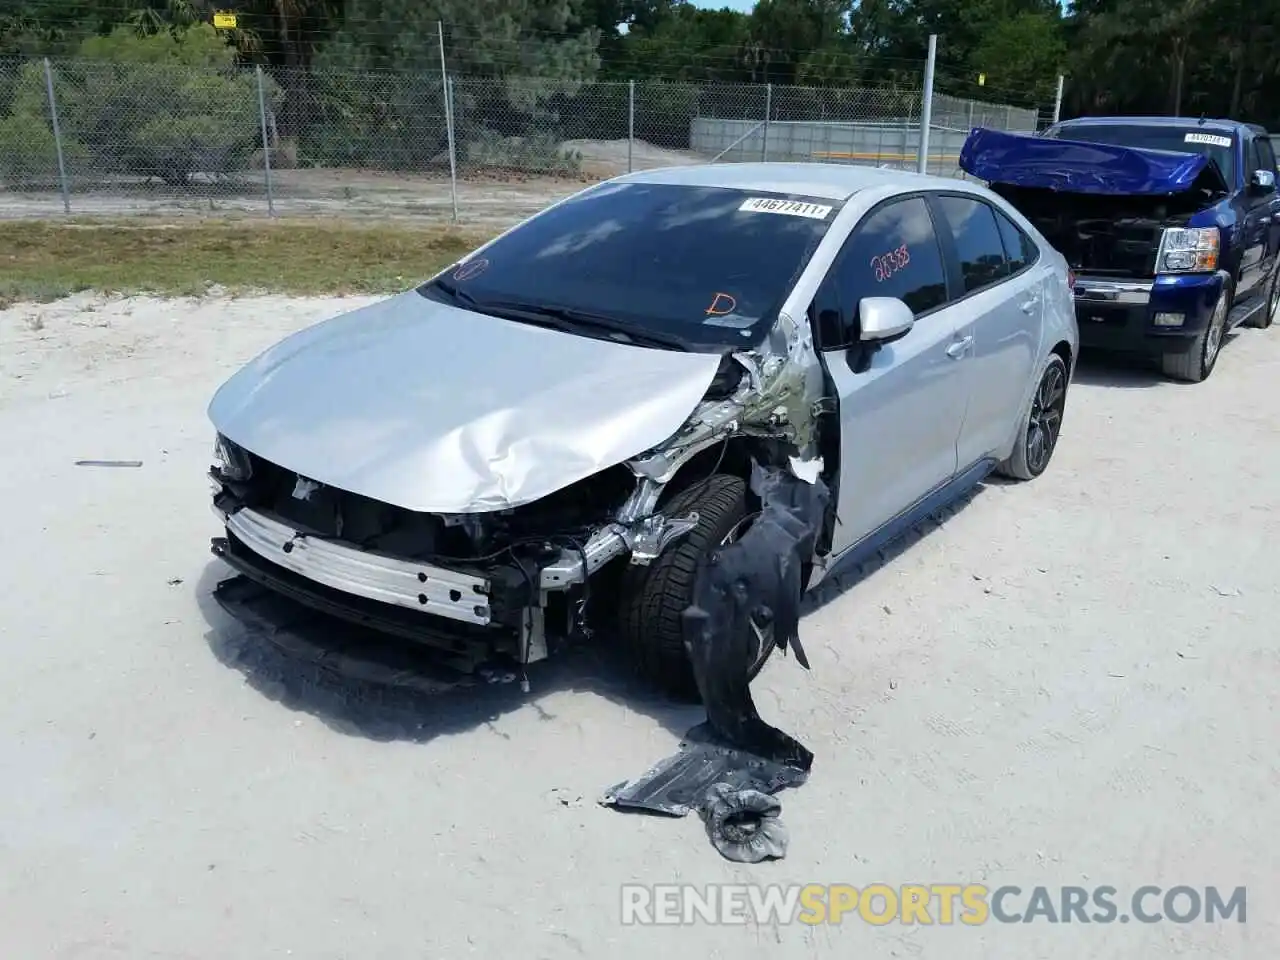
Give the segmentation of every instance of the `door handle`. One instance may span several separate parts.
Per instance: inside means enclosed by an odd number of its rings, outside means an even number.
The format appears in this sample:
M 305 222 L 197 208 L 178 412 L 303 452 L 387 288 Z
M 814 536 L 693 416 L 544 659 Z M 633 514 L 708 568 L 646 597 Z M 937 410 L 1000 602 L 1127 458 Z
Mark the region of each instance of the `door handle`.
M 1026 313 L 1032 313 L 1039 301 L 1038 295 L 1032 295 L 1020 304 L 1020 309 Z
M 972 336 L 966 336 L 950 344 L 946 350 L 947 355 L 953 359 L 959 359 L 964 355 L 972 341 Z

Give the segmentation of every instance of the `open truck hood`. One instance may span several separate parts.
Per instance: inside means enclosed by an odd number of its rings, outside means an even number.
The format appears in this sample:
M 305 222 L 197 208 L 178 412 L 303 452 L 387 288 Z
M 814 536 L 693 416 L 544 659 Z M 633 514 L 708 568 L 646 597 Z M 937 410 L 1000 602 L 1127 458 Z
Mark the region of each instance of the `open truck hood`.
M 435 302 L 410 291 L 301 330 L 272 347 L 234 374 L 214 395 L 207 412 L 215 428 L 228 439 L 263 458 L 314 481 L 413 511 L 441 513 L 486 512 L 533 501 L 659 445 L 682 426 L 711 384 L 720 363 L 719 355 L 651 349 L 584 337 L 499 319 Z
M 966 173 L 987 182 L 1068 192 L 1110 195 L 1164 195 L 1186 191 L 1208 178 L 1213 189 L 1228 189 L 1219 169 L 1205 155 L 1149 150 L 1054 138 L 1012 134 L 981 128 L 972 131 L 961 150 L 959 165 Z

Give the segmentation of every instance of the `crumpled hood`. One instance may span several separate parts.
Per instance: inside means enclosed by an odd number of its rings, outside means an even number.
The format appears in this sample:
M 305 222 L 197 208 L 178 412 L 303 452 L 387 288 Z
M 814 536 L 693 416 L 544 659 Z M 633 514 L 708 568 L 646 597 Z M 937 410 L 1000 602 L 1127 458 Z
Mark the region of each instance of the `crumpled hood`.
M 1190 189 L 1207 169 L 1221 189 L 1227 187 L 1206 156 L 1200 154 L 1157 151 L 1062 139 L 1013 134 L 979 128 L 970 133 L 960 153 L 959 164 L 962 170 L 986 182 L 1071 192 L 1110 195 L 1146 195 L 1176 193 Z
M 414 511 L 449 513 L 484 512 L 528 503 L 639 454 L 664 441 L 680 428 L 711 385 L 721 359 L 717 355 L 659 350 L 594 339 L 494 318 L 435 302 L 411 291 L 298 331 L 257 357 L 222 385 L 207 410 L 214 427 L 228 439 L 263 458 L 321 483 Z

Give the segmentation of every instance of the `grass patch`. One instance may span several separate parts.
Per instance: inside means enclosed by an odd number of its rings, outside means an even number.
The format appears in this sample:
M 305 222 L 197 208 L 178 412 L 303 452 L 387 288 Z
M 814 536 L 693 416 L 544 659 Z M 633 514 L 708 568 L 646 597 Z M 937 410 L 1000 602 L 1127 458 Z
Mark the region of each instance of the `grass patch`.
M 449 227 L 403 224 L 370 226 L 337 222 L 202 220 L 198 222 L 74 222 L 18 221 L 0 222 L 0 305 L 23 300 L 45 301 L 87 290 L 118 294 L 202 295 L 215 284 L 234 294 L 265 292 L 304 295 L 396 292 L 440 270 L 488 238 L 485 234 Z

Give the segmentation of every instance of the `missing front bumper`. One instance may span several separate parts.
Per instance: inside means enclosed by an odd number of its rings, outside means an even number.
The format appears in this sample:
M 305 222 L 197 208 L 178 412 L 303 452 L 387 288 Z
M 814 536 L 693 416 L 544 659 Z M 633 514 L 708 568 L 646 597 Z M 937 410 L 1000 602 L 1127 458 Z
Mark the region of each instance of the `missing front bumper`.
M 226 530 L 249 550 L 276 566 L 314 582 L 362 598 L 474 625 L 488 625 L 493 618 L 490 603 L 491 583 L 488 578 L 360 550 L 320 538 L 309 537 L 284 524 L 251 509 L 243 508 L 226 517 Z

